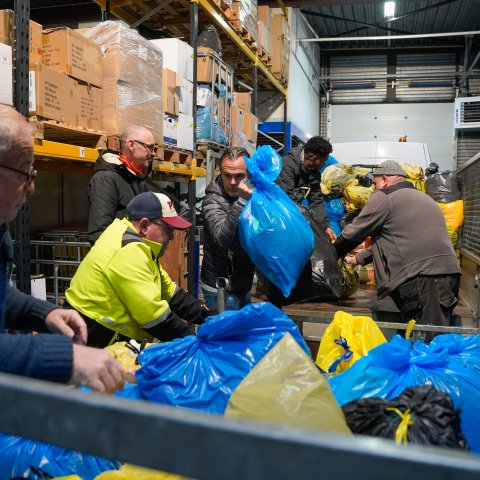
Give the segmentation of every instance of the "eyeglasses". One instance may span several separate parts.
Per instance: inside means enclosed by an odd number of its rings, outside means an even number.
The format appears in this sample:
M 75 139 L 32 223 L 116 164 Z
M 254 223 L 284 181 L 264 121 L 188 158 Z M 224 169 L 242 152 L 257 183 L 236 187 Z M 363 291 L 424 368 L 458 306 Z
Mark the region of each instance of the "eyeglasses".
M 23 175 L 26 177 L 25 182 L 27 184 L 31 184 L 37 176 L 38 174 L 37 170 L 36 170 L 31 166 L 28 173 L 21 170 L 17 169 L 4 165 L 0 165 L 0 167 L 9 170 Z
M 166 224 L 163 222 L 157 222 L 149 219 L 150 222 L 156 225 L 161 226 L 167 229 L 167 230 L 169 234 L 173 234 L 175 230 L 175 228 Z
M 157 146 L 154 144 L 148 144 L 138 140 L 134 139 L 132 141 L 137 143 L 143 146 L 149 153 L 150 154 L 155 154 L 157 151 Z

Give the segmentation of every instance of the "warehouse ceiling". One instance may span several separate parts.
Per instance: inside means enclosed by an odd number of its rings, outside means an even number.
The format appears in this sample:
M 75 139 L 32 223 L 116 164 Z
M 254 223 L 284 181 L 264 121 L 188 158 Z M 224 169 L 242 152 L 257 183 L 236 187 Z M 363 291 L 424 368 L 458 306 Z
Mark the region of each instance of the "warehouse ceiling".
M 394 2 L 331 0 L 317 2 L 304 0 L 286 0 L 286 5 L 297 5 L 308 20 L 317 36 L 324 39 L 331 38 L 333 41 L 320 43 L 322 49 L 367 48 L 444 47 L 465 47 L 465 36 L 445 36 L 427 37 L 426 34 L 436 34 L 475 31 L 480 31 L 480 0 L 398 0 Z M 391 17 L 385 17 L 385 3 L 394 4 L 394 11 Z M 474 35 L 472 47 L 480 47 L 480 35 Z M 367 37 L 393 37 L 383 40 L 362 40 Z M 418 35 L 414 38 L 394 38 L 412 36 Z M 346 42 L 344 38 L 355 38 Z
M 394 38 L 400 36 L 434 34 L 473 31 L 480 31 L 480 0 L 398 0 L 394 1 L 395 9 L 392 18 L 385 18 L 385 0 L 282 0 L 285 5 L 299 8 L 312 27 L 312 38 L 333 39 L 319 44 L 323 50 L 359 49 L 414 48 L 422 47 L 433 48 L 464 48 L 466 43 L 465 36 L 448 36 L 405 38 Z M 101 20 L 101 9 L 94 0 L 31 0 L 31 18 L 45 26 L 58 25 L 67 25 Z M 142 14 L 149 7 L 153 8 L 161 4 L 162 0 L 110 0 L 110 7 L 131 5 Z M 470 42 L 473 50 L 480 48 L 480 35 L 474 35 Z M 0 0 L 0 8 L 13 8 L 14 0 Z M 145 24 L 147 28 L 153 22 L 158 23 L 161 18 L 160 11 Z M 276 0 L 259 0 L 259 4 L 268 4 L 278 6 Z M 378 37 L 389 36 L 393 38 L 381 40 L 365 40 L 364 37 Z

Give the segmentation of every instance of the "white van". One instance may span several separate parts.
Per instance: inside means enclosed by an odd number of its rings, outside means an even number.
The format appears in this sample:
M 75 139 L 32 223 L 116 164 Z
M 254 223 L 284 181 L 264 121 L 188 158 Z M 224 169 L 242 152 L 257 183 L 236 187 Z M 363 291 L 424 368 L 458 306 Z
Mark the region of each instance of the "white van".
M 431 162 L 428 146 L 424 143 L 396 142 L 349 142 L 345 143 L 336 143 L 332 144 L 333 149 L 332 156 L 342 163 L 351 165 L 376 166 L 386 160 L 394 160 L 400 163 L 412 163 L 421 166 L 424 171 Z

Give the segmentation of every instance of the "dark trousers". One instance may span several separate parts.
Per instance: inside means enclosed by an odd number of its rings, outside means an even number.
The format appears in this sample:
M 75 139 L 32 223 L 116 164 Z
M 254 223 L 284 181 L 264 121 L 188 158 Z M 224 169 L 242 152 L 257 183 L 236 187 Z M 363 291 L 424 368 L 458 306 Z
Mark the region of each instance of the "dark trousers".
M 103 348 L 117 341 L 128 341 L 129 337 L 122 335 L 117 332 L 106 327 L 94 320 L 84 315 L 77 310 L 77 311 L 84 320 L 87 326 L 88 337 L 87 344 L 89 346 L 99 348 Z M 63 307 L 66 308 L 74 309 L 65 298 L 65 301 Z
M 400 312 L 404 322 L 414 319 L 417 323 L 427 325 L 449 326 L 451 323 L 451 316 L 458 300 L 458 295 L 460 283 L 460 275 L 438 275 L 432 276 L 421 275 L 409 280 L 401 285 L 394 291 L 390 295 Z M 436 335 L 432 332 L 427 332 L 426 340 L 430 340 Z

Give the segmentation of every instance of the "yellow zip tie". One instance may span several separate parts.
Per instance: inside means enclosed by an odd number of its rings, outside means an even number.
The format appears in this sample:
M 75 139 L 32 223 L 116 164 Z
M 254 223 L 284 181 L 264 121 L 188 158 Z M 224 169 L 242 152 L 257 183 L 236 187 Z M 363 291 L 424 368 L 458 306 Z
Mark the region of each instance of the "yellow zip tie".
M 401 419 L 401 421 L 395 433 L 395 444 L 399 445 L 408 443 L 408 427 L 414 425 L 414 421 L 411 418 L 411 410 L 407 409 L 404 413 L 400 410 L 396 408 L 392 407 L 388 407 L 385 411 L 391 411 L 397 414 Z
M 406 339 L 410 339 L 412 333 L 416 323 L 417 322 L 413 319 L 409 321 L 405 332 L 405 337 Z

